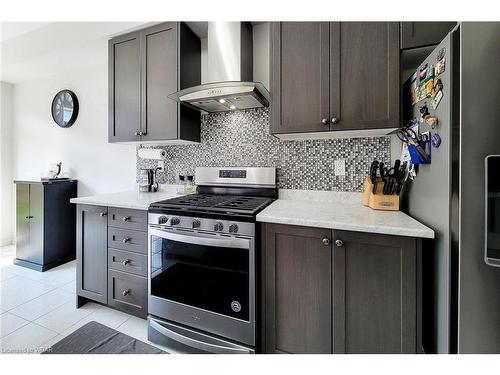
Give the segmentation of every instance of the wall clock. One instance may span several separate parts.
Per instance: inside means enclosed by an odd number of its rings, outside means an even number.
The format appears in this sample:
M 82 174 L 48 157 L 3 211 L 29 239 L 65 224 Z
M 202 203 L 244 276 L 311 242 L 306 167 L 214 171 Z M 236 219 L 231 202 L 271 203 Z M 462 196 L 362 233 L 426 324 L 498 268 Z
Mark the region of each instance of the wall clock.
M 53 119 L 59 127 L 67 128 L 73 125 L 77 118 L 79 109 L 79 105 L 78 100 L 76 96 L 72 91 L 68 90 L 62 90 L 56 94 L 52 102 L 51 111 Z

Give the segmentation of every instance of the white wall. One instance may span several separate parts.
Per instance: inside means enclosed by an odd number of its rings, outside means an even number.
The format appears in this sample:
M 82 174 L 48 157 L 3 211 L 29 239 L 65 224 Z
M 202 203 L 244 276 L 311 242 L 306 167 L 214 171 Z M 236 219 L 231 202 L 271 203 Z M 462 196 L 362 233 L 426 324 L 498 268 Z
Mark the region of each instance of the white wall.
M 135 145 L 108 144 L 108 85 L 107 62 L 107 40 L 102 39 L 99 48 L 89 48 L 89 57 L 100 63 L 89 70 L 80 69 L 61 75 L 15 84 L 13 103 L 14 123 L 14 136 L 13 149 L 14 157 L 13 174 L 15 179 L 32 179 L 39 180 L 42 173 L 48 170 L 50 165 L 62 161 L 63 171 L 67 171 L 70 177 L 78 179 L 79 196 L 135 189 L 136 157 Z M 69 89 L 75 92 L 79 100 L 80 110 L 78 118 L 72 127 L 65 129 L 58 127 L 52 119 L 50 109 L 52 100 L 55 94 L 61 89 Z M 62 54 L 59 64 L 71 64 L 71 60 L 66 60 Z
M 0 111 L 1 115 L 0 126 L 0 246 L 11 244 L 14 240 L 14 190 L 12 170 L 13 165 L 12 130 L 13 129 L 12 122 L 12 110 L 13 86 L 7 83 L 1 82 L 0 99 L 1 106 Z

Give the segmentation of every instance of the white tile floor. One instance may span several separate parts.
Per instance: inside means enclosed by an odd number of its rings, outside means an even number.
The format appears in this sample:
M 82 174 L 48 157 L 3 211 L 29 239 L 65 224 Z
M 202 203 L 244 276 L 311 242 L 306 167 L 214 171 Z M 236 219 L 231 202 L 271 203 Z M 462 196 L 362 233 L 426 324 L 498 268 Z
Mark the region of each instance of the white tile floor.
M 76 310 L 75 282 L 76 276 L 75 261 L 71 262 L 42 273 L 12 264 L 15 253 L 15 246 L 0 247 L 0 353 L 39 353 L 88 322 L 96 321 L 147 343 L 147 321 L 109 308 L 95 303 L 89 303 Z M 164 351 L 168 349 L 161 347 Z

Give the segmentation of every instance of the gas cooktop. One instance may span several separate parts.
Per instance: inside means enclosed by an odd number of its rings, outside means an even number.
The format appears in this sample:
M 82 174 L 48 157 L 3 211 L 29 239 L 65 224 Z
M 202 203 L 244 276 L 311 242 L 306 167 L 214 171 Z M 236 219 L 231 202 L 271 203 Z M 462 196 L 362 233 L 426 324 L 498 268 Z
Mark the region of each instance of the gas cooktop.
M 243 213 L 249 215 L 255 215 L 274 200 L 273 198 L 238 195 L 197 194 L 193 194 L 174 198 L 154 203 L 149 207 L 159 209 L 169 209 L 190 211 L 197 212 L 218 213 L 222 212 L 229 213 Z

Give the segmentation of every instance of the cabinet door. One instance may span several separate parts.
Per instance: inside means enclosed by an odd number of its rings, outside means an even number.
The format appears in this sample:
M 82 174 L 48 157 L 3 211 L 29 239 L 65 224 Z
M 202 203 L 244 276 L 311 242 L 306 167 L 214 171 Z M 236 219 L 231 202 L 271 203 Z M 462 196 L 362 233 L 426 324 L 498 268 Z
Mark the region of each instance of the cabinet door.
M 339 27 L 337 23 L 332 24 L 331 47 L 332 52 L 339 50 L 340 65 L 339 63 L 340 74 L 336 74 L 335 64 L 337 60 L 332 56 L 332 71 L 330 84 L 331 96 L 334 97 L 340 93 L 340 107 L 332 101 L 330 117 L 339 121 L 335 124 L 331 124 L 332 130 L 354 130 L 398 127 L 399 121 L 399 38 L 398 23 L 392 22 L 342 22 Z M 335 30 L 340 30 L 338 35 L 334 34 Z
M 270 75 L 271 97 L 271 134 L 312 132 L 329 130 L 329 25 L 325 22 L 276 22 L 271 25 L 271 56 Z
M 265 272 L 264 283 L 265 307 L 265 351 L 269 353 L 332 353 L 331 323 L 332 283 L 332 269 L 331 248 L 329 241 L 332 231 L 325 229 L 310 228 L 273 224 L 265 224 L 265 251 L 263 256 Z
M 135 134 L 141 131 L 141 71 L 140 48 L 140 32 L 128 34 L 114 38 L 109 41 L 109 142 L 121 142 L 140 141 L 140 136 Z
M 30 252 L 29 227 L 30 216 L 29 207 L 29 184 L 25 183 L 17 183 L 16 186 L 16 258 L 22 260 L 28 260 Z
M 30 218 L 29 223 L 30 253 L 29 258 L 24 260 L 39 264 L 44 264 L 43 254 L 44 256 L 44 184 L 30 184 L 29 191 Z
M 77 212 L 77 295 L 102 303 L 107 303 L 107 207 L 97 206 L 78 205 Z
M 401 49 L 415 48 L 420 47 L 439 44 L 457 23 L 458 22 L 401 22 Z
M 422 328 L 418 326 L 417 301 L 417 275 L 416 240 L 412 238 L 354 232 L 334 231 L 335 245 L 333 251 L 334 256 L 333 325 L 334 353 L 416 353 L 419 346 L 417 330 Z
M 146 134 L 142 137 L 143 141 L 178 139 L 178 110 L 179 104 L 167 96 L 178 91 L 178 64 L 177 28 L 176 23 L 172 22 L 146 29 L 142 35 L 143 45 L 142 55 L 143 60 L 142 97 L 143 124 L 142 131 Z

